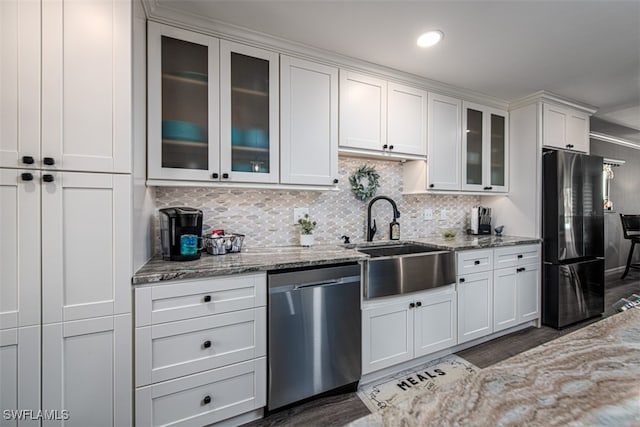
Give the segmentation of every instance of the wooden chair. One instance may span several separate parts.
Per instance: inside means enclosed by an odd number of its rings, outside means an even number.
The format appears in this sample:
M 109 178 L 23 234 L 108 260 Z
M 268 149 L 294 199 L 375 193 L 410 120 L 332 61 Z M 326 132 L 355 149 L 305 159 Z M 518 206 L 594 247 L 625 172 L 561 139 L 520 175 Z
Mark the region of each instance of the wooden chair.
M 632 261 L 635 245 L 640 243 L 640 215 L 630 215 L 620 214 L 624 238 L 630 240 L 631 244 L 625 270 L 621 278 L 623 280 L 631 268 L 640 269 L 640 263 L 632 264 Z

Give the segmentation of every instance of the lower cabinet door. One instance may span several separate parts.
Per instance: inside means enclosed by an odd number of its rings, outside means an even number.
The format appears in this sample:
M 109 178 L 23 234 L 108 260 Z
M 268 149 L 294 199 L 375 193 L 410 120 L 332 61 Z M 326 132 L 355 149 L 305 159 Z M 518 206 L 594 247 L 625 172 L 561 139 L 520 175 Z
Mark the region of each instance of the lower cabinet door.
M 132 352 L 132 330 L 131 315 L 122 315 L 44 325 L 43 329 L 42 408 L 66 410 L 68 416 L 68 420 L 58 420 L 43 421 L 43 425 L 60 425 L 71 426 L 131 426 L 132 386 L 131 356 Z
M 416 308 L 414 314 L 414 319 L 415 323 L 414 330 L 414 357 L 419 357 L 425 355 L 456 345 L 457 341 L 457 324 L 456 301 L 456 294 L 454 285 L 422 296 L 416 295 Z
M 458 342 L 461 343 L 485 336 L 491 333 L 493 329 L 492 316 L 493 318 L 493 297 L 492 293 L 493 283 L 493 271 L 469 274 L 459 278 L 457 295 L 458 299 Z
M 410 308 L 413 298 L 403 299 L 387 303 L 377 303 L 369 307 L 365 307 L 362 312 L 363 319 L 362 336 L 362 354 L 363 360 L 361 373 L 365 374 L 409 360 L 413 358 L 414 323 L 413 316 L 414 310 Z
M 517 274 L 518 316 L 521 323 L 539 318 L 540 308 L 540 264 L 530 264 L 523 267 Z
M 493 328 L 495 332 L 514 326 L 519 323 L 517 308 L 518 300 L 516 281 L 519 274 L 515 267 L 499 269 L 494 271 L 493 310 Z
M 205 426 L 266 406 L 266 357 L 248 361 L 136 389 L 136 416 L 135 423 L 137 427 L 158 426 Z
M 32 417 L 31 413 L 35 416 L 41 407 L 40 400 L 40 326 L 31 326 L 21 328 L 0 330 L 0 411 L 0 426 L 19 426 L 38 426 L 40 422 Z

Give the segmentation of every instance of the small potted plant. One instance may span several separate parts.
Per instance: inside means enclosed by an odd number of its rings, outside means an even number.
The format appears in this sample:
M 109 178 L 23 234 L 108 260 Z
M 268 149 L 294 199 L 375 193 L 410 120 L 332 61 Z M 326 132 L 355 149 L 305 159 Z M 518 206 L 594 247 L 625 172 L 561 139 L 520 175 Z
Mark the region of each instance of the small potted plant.
M 313 245 L 314 241 L 314 237 L 312 233 L 316 226 L 317 225 L 316 221 L 311 221 L 309 215 L 305 214 L 303 218 L 298 219 L 298 223 L 301 227 L 300 241 L 300 245 L 306 247 Z

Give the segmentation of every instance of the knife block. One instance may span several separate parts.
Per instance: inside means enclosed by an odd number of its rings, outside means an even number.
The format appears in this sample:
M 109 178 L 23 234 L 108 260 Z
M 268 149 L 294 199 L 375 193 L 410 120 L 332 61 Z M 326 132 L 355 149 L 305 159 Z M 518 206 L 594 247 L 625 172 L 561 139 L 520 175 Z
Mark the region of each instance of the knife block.
M 491 233 L 491 225 L 489 224 L 479 224 L 478 229 L 478 235 L 490 235 Z

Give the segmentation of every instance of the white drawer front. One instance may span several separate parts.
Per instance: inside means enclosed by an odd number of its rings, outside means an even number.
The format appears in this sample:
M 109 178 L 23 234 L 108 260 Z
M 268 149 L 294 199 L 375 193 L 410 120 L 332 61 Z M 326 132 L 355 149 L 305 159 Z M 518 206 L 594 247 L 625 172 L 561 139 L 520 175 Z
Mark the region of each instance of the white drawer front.
M 457 253 L 457 265 L 458 275 L 463 275 L 473 273 L 488 271 L 493 270 L 493 249 L 482 249 L 478 250 L 462 251 Z
M 254 360 L 241 363 L 142 388 L 136 389 L 136 426 L 200 426 L 207 425 L 266 406 L 266 357 Z
M 175 282 L 165 285 L 157 285 L 146 287 L 136 288 L 136 323 L 137 327 L 205 316 L 256 307 L 266 305 L 266 273 L 226 276 L 218 278 L 209 278 L 200 280 Z
M 533 245 L 523 245 L 499 248 L 494 249 L 494 259 L 495 269 L 518 266 L 529 264 L 540 264 L 540 244 L 535 244 Z
M 139 328 L 136 329 L 136 386 L 142 386 L 239 362 L 266 355 L 266 306 L 258 308 Z

